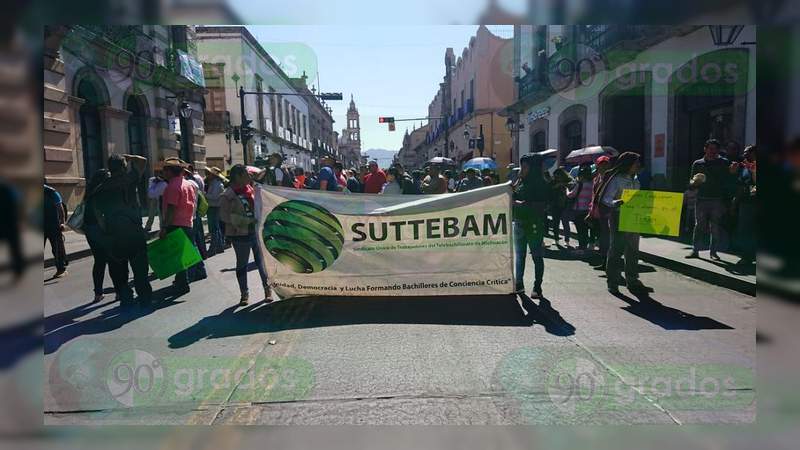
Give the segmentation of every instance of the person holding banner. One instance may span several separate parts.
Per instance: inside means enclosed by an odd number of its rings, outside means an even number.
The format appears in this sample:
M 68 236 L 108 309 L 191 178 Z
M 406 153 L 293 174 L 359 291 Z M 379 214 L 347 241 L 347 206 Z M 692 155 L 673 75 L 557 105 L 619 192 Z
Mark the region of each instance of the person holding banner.
M 525 154 L 521 159 L 521 169 L 518 177 L 512 185 L 513 193 L 513 234 L 515 250 L 515 269 L 516 293 L 520 294 L 524 292 L 524 273 L 526 261 L 526 247 L 528 248 L 533 259 L 535 269 L 534 286 L 530 297 L 537 298 L 542 297 L 542 281 L 544 272 L 543 239 L 545 222 L 544 217 L 546 204 L 549 193 L 549 187 L 543 177 L 543 162 L 541 156 L 534 154 Z
M 168 184 L 162 196 L 162 207 L 165 222 L 161 224 L 159 238 L 164 239 L 169 232 L 180 228 L 186 235 L 190 241 L 194 242 L 194 223 L 197 194 L 197 185 L 184 177 L 187 165 L 177 158 L 167 158 L 164 162 L 164 174 Z M 176 273 L 174 283 L 174 296 L 184 295 L 190 291 L 188 275 L 186 269 Z
M 231 168 L 230 175 L 231 184 L 223 193 L 220 200 L 220 217 L 226 224 L 225 230 L 226 236 L 232 243 L 236 257 L 236 267 L 235 271 L 240 291 L 241 297 L 239 305 L 244 306 L 249 304 L 249 292 L 247 280 L 247 268 L 251 250 L 254 257 L 264 290 L 265 302 L 271 302 L 271 290 L 268 283 L 267 276 L 260 253 L 260 249 L 255 229 L 257 220 L 255 216 L 255 190 L 250 182 L 250 177 L 244 165 L 238 164 Z
M 619 285 L 624 283 L 633 294 L 644 292 L 647 288 L 639 280 L 638 264 L 639 242 L 639 233 L 619 232 L 620 208 L 623 203 L 622 194 L 625 189 L 639 189 L 640 186 L 636 176 L 641 168 L 640 155 L 633 152 L 625 152 L 619 156 L 614 166 L 604 174 L 599 191 L 600 207 L 607 211 L 608 225 L 610 232 L 609 248 L 606 263 L 607 286 L 609 291 L 614 294 L 619 293 Z M 620 257 L 624 255 L 625 261 L 625 280 L 621 276 Z

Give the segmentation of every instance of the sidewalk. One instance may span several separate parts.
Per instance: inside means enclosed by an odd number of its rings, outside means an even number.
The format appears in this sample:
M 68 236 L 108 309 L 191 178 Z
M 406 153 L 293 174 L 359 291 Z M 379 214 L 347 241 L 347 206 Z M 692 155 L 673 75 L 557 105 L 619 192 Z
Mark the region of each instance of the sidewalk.
M 675 241 L 652 236 L 643 236 L 640 241 L 640 260 L 713 284 L 754 296 L 756 295 L 756 274 L 755 265 L 751 266 L 749 270 L 742 271 L 742 267 L 736 265 L 740 258 L 738 256 L 718 251 L 721 261 L 711 260 L 707 250 L 700 252 L 701 258 L 686 259 L 692 248 L 690 244 Z

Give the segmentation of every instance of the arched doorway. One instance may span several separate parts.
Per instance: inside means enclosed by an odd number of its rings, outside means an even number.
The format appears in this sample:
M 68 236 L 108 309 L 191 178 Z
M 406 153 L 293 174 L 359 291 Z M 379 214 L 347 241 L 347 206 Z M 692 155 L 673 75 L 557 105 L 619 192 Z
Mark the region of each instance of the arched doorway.
M 651 119 L 651 74 L 647 72 L 631 72 L 609 83 L 600 94 L 599 106 L 600 110 L 599 141 L 600 145 L 611 146 L 621 152 L 632 151 L 640 154 L 644 162 L 649 162 Z
M 148 165 L 145 169 L 145 173 L 141 176 L 138 188 L 139 199 L 140 205 L 148 205 L 147 192 L 148 177 L 151 173 L 148 146 L 148 130 L 147 126 L 148 116 L 148 110 L 146 101 L 144 97 L 140 95 L 128 95 L 125 104 L 125 109 L 130 113 L 127 126 L 128 153 L 141 156 L 148 158 Z
M 132 95 L 127 97 L 125 108 L 131 114 L 128 120 L 128 145 L 129 153 L 146 157 L 148 157 L 147 136 L 147 112 L 142 100 L 137 96 Z
M 572 150 L 579 149 L 585 147 L 586 137 L 586 119 L 587 109 L 585 105 L 577 104 L 569 107 L 562 112 L 559 116 L 559 133 L 558 148 L 561 162 Z
M 92 81 L 87 78 L 83 78 L 79 83 L 77 89 L 77 96 L 84 101 L 79 110 L 79 117 L 81 133 L 81 141 L 84 175 L 87 179 L 98 170 L 104 167 L 103 136 L 99 108 L 104 102 L 100 92 Z
M 529 139 L 529 152 L 540 152 L 546 150 L 548 145 L 548 141 L 547 137 L 549 126 L 549 121 L 545 118 L 540 118 L 535 120 L 530 124 Z
M 743 142 L 747 107 L 756 107 L 747 103 L 747 92 L 751 84 L 748 78 L 748 64 L 749 54 L 747 49 L 724 49 L 703 54 L 692 60 L 674 72 L 670 79 L 669 90 L 669 119 L 671 132 L 668 136 L 668 177 L 674 190 L 684 190 L 688 181 L 692 163 L 702 156 L 704 142 L 712 137 L 724 143 L 730 141 Z

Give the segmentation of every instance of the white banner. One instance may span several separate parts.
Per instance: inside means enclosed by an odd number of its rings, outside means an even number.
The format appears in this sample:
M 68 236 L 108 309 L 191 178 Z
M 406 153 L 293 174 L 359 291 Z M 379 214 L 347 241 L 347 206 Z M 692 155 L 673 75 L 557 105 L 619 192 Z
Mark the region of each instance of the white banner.
M 260 186 L 257 198 L 259 240 L 270 284 L 281 298 L 312 295 L 333 296 L 509 295 L 514 290 L 511 225 L 511 192 L 508 183 L 456 194 L 409 196 L 346 194 L 320 191 Z

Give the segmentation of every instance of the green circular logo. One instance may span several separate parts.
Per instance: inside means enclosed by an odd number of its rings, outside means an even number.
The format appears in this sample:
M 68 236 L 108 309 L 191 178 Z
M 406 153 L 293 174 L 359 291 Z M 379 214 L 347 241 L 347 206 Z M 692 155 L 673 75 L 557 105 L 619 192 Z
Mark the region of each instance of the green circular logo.
M 343 228 L 337 218 L 327 210 L 316 204 L 307 201 L 291 200 L 280 204 L 269 213 L 264 224 L 263 235 L 266 248 L 273 257 L 295 272 L 302 273 L 310 273 L 319 272 L 331 266 L 341 253 L 344 240 Z

